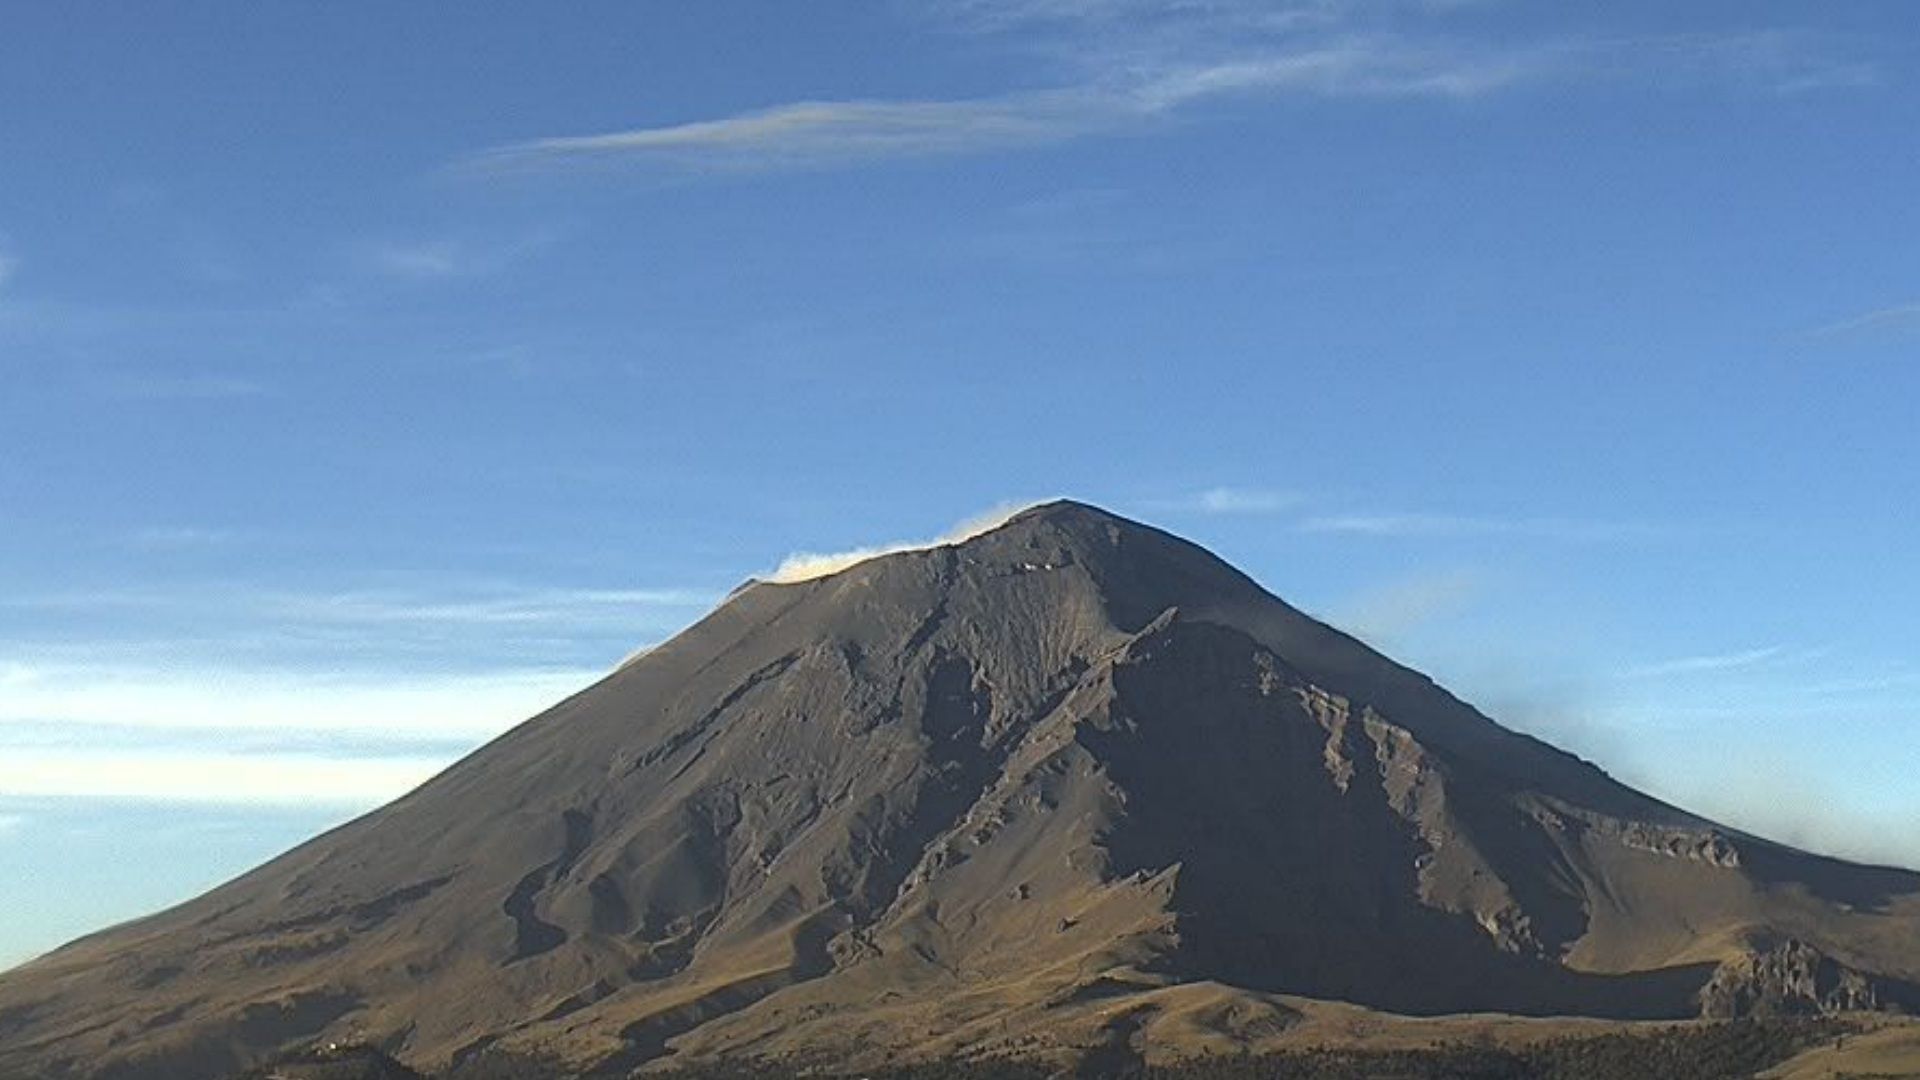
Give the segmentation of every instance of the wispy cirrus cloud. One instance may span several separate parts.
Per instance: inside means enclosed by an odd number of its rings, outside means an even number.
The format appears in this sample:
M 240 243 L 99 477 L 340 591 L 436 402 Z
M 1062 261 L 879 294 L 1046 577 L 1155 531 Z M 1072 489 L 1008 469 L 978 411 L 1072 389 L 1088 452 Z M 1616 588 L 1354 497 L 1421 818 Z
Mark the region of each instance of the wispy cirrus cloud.
M 1880 84 L 1883 75 L 1877 64 L 1849 53 L 1850 43 L 1790 28 L 1765 28 L 1720 34 L 1691 34 L 1623 40 L 1597 44 L 1611 46 L 1598 51 L 1615 70 L 1671 72 L 1682 78 L 1727 82 L 1784 97 L 1827 91 L 1859 89 Z
M 672 613 L 675 618 L 718 602 L 719 594 L 695 588 L 579 588 L 490 585 L 425 589 L 365 589 L 314 591 L 243 587 L 111 588 L 98 590 L 15 595 L 0 600 L 0 610 L 94 612 L 139 609 L 269 620 L 282 624 L 320 623 L 351 625 L 398 624 L 479 625 L 548 624 L 579 626 L 609 622 L 631 622 L 636 616 Z M 212 530 L 159 530 L 151 539 L 161 543 L 221 543 L 231 538 Z
M 1886 335 L 1902 335 L 1920 332 L 1920 299 L 1908 302 L 1877 308 L 1824 325 L 1811 331 L 1808 336 L 1816 338 L 1844 338 Z
M 602 133 L 535 139 L 487 150 L 463 163 L 468 171 L 499 172 L 608 164 L 657 163 L 704 169 L 748 171 L 835 165 L 890 158 L 976 153 L 1142 129 L 1167 120 L 1186 107 L 1214 97 L 1288 92 L 1326 97 L 1471 97 L 1522 77 L 1525 65 L 1519 57 L 1485 58 L 1396 43 L 1346 42 L 1271 55 L 1173 67 L 1143 77 L 1055 89 L 957 100 L 825 100 L 794 102 L 717 119 Z
M 460 250 L 450 241 L 427 241 L 408 244 L 384 243 L 372 246 L 368 253 L 370 261 L 378 269 L 402 277 L 428 278 L 457 276 L 468 270 L 469 264 Z
M 1556 80 L 1712 81 L 1785 93 L 1869 83 L 1873 65 L 1841 55 L 1830 43 L 1789 29 L 1612 39 L 1576 35 L 1519 40 L 1490 37 L 1452 19 L 1476 4 L 1433 0 L 1356 2 L 1219 0 L 1159 4 L 1117 0 L 979 0 L 945 7 L 921 16 L 946 29 L 999 43 L 1037 59 L 1054 78 L 1041 88 L 963 97 L 815 99 L 779 103 L 722 117 L 530 139 L 488 149 L 459 163 L 463 171 L 487 174 L 624 165 L 666 165 L 698 171 L 749 171 L 836 166 L 893 158 L 982 153 L 1104 135 L 1152 131 L 1214 102 L 1287 98 L 1331 100 L 1472 99 L 1524 84 Z
M 192 526 L 152 526 L 134 530 L 127 538 L 127 545 L 138 549 L 156 551 L 167 551 L 226 547 L 236 543 L 243 537 L 238 530 Z
M 689 612 L 711 606 L 720 597 L 704 590 L 677 588 L 536 588 L 491 591 L 475 596 L 432 595 L 400 590 L 368 590 L 321 594 L 290 594 L 262 596 L 261 603 L 289 618 L 353 624 L 404 623 L 447 625 L 468 624 L 497 625 L 560 624 L 573 626 L 630 619 L 636 614 L 667 609 Z
M 1151 509 L 1165 512 L 1216 515 L 1261 515 L 1281 513 L 1299 508 L 1306 501 L 1301 495 L 1288 491 L 1260 488 L 1217 486 L 1177 498 L 1156 500 L 1148 504 Z
M 1384 513 L 1310 516 L 1299 523 L 1300 532 L 1329 533 L 1384 537 L 1464 538 L 1485 537 L 1512 537 L 1587 542 L 1601 542 L 1657 539 L 1671 534 L 1669 529 L 1647 523 L 1546 517 L 1497 517 L 1424 513 Z
M 1622 673 L 1630 678 L 1648 678 L 1708 672 L 1720 672 L 1750 668 L 1776 660 L 1786 652 L 1785 647 L 1776 645 L 1731 652 L 1683 656 L 1637 666 Z
M 561 236 L 556 229 L 540 229 L 523 235 L 510 237 L 435 237 L 401 241 L 385 240 L 370 242 L 361 246 L 360 255 L 365 264 L 375 272 L 389 277 L 419 281 L 476 277 L 496 274 L 552 246 Z
M 96 744 L 99 730 L 255 732 L 283 736 L 299 733 L 338 733 L 399 742 L 423 739 L 478 738 L 496 733 L 595 681 L 604 672 L 596 668 L 507 670 L 427 676 L 370 672 L 336 674 L 284 668 L 253 668 L 216 663 L 163 667 L 9 660 L 0 663 L 0 731 L 32 728 L 39 745 L 66 730 Z
M 786 104 L 720 119 L 596 134 L 542 138 L 488 150 L 467 164 L 486 171 L 648 160 L 706 168 L 760 169 L 809 166 L 877 158 L 960 153 L 1059 140 L 1117 127 L 1122 115 L 1109 100 L 1086 91 L 1062 91 L 957 101 L 809 101 Z

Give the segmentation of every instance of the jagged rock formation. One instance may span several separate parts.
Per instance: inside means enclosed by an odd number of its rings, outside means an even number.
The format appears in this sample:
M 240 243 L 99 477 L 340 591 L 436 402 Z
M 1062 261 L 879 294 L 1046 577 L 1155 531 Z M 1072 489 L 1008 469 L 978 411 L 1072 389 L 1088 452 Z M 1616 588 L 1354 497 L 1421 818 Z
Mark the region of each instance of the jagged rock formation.
M 484 1053 L 537 1048 L 616 1076 L 636 1067 L 731 1054 L 808 1053 L 858 1062 L 891 1053 L 1026 1052 L 1074 1040 L 1085 1053 L 1135 1053 L 1162 1040 L 1231 1047 L 1284 1031 L 1311 998 L 1417 1015 L 1480 1011 L 1628 1018 L 1907 1005 L 1920 1000 L 1920 875 L 1817 858 L 1721 827 L 1620 786 L 1591 765 L 1495 724 L 1426 679 L 1289 607 L 1199 547 L 1086 506 L 1056 502 L 960 545 L 890 555 L 814 581 L 746 586 L 696 626 L 466 758 L 416 791 L 179 908 L 87 938 L 0 979 L 0 1074 L 210 1077 L 315 1037 L 377 1045 L 416 1066 L 439 1067 Z

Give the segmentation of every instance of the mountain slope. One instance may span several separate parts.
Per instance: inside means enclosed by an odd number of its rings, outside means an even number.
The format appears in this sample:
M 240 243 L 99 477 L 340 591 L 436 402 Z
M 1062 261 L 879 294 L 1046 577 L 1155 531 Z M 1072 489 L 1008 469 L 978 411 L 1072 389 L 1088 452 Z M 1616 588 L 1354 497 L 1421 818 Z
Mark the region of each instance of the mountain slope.
M 1083 505 L 1055 502 L 959 545 L 889 555 L 812 582 L 749 585 L 688 631 L 471 755 L 411 794 L 176 909 L 90 937 L 0 978 L 0 1073 L 207 1077 L 303 1039 L 371 1040 L 416 1065 L 438 1066 L 497 1048 L 543 1048 L 612 1073 L 672 1058 L 796 1050 L 858 1059 L 940 1035 L 949 1051 L 1003 1048 L 1097 1002 L 1101 1037 L 1135 1043 L 1178 1017 L 1230 1043 L 1294 1021 L 1301 996 L 1414 1014 L 1494 1011 L 1626 1018 L 1920 1005 L 1920 875 L 1820 859 L 1718 826 L 1625 788 L 1582 761 L 1496 725 L 1424 678 L 1283 604 L 1201 548 Z

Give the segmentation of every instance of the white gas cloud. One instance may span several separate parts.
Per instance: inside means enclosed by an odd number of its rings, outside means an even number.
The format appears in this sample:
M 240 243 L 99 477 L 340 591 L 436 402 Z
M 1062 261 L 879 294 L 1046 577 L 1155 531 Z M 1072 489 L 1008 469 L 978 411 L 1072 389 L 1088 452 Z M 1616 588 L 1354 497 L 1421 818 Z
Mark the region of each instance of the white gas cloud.
M 1368 591 L 1348 601 L 1333 613 L 1332 622 L 1376 643 L 1391 642 L 1433 621 L 1453 614 L 1465 607 L 1484 586 L 1484 575 L 1474 570 L 1458 569 L 1429 574 L 1390 584 Z
M 788 556 L 765 580 L 777 584 L 790 584 L 832 575 L 877 557 L 908 551 L 921 550 L 960 543 L 999 527 L 1021 511 L 1036 503 L 1003 503 L 992 509 L 965 519 L 932 540 L 885 544 L 830 553 L 798 552 Z

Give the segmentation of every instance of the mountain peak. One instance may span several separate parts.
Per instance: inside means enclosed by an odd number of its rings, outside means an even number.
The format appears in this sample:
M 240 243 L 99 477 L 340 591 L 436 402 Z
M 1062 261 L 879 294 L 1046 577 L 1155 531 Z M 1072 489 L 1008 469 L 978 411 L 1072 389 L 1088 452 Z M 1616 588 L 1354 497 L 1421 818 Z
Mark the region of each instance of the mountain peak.
M 0 980 L 0 1074 L 210 1078 L 312 1039 L 376 1045 L 434 1069 L 488 1048 L 554 1055 L 610 1076 L 673 1053 L 686 1062 L 780 1052 L 859 1065 L 929 1053 L 1090 1044 L 1074 1017 L 1154 1014 L 1174 988 L 1216 997 L 1206 1014 L 1287 1025 L 1273 994 L 1337 1000 L 1400 1012 L 1508 1011 L 1647 1017 L 1919 1003 L 1920 893 L 1920 876 L 1809 858 L 1664 806 L 1541 742 L 1503 729 L 1424 677 L 1287 605 L 1199 545 L 1082 502 L 1055 499 L 964 538 L 867 557 L 789 587 L 744 589 L 691 628 L 465 758 L 417 790 L 179 908 L 78 941 Z M 1244 1030 L 1224 1022 L 1207 1037 L 1244 1045 Z
M 1110 524 L 1139 527 L 1139 524 L 1093 504 L 1069 498 L 1057 498 L 1028 506 L 1011 515 L 1004 524 L 1029 523 L 1042 523 L 1060 526 L 1076 524 Z

